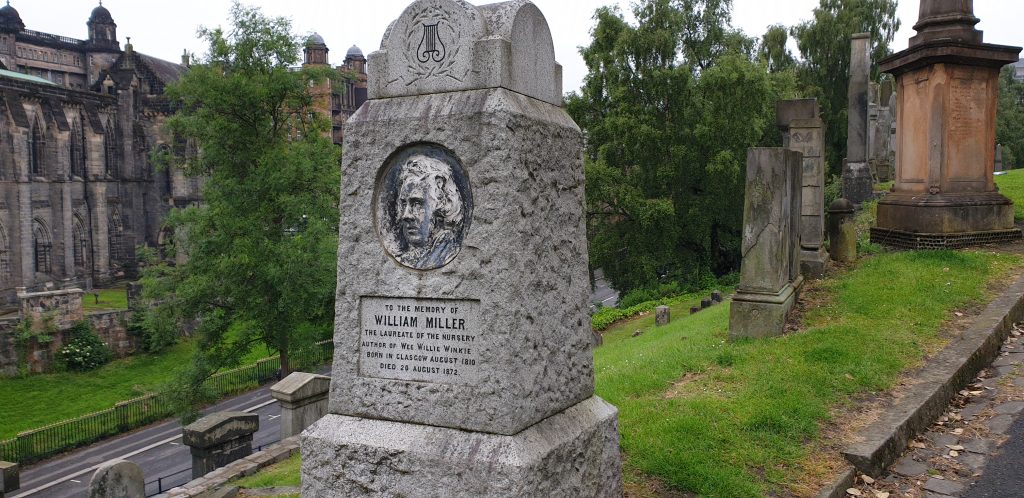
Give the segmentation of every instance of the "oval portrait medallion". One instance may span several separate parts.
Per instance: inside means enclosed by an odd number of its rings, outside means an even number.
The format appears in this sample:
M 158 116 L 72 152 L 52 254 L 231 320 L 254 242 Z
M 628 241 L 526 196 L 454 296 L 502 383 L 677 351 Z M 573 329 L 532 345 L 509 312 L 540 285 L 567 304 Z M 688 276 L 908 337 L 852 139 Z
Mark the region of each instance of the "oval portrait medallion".
M 472 218 L 472 196 L 467 177 L 459 161 L 451 151 L 437 144 L 417 144 L 402 148 L 392 155 L 385 164 L 378 179 L 374 198 L 376 225 L 383 247 L 397 261 L 407 267 L 420 270 L 433 270 L 447 265 L 458 255 Z

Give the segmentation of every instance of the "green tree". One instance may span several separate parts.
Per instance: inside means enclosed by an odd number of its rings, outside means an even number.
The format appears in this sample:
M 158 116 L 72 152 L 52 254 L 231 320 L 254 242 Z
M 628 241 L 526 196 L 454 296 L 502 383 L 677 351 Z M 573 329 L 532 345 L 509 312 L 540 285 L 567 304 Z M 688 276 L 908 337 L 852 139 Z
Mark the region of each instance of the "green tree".
M 231 29 L 200 29 L 200 35 L 209 45 L 209 53 L 194 63 L 180 81 L 168 88 L 168 96 L 181 110 L 167 122 L 172 134 L 196 145 L 196 154 L 177 164 L 189 174 L 201 178 L 203 204 L 172 212 L 167 222 L 175 231 L 178 248 L 188 258 L 179 265 L 151 264 L 145 269 L 144 294 L 152 308 L 140 322 L 156 348 L 168 341 L 160 338 L 185 326 L 193 327 L 199 346 L 193 370 L 188 376 L 195 389 L 214 370 L 234 365 L 255 346 L 261 344 L 280 354 L 282 372 L 290 372 L 290 351 L 330 336 L 335 284 L 339 181 L 339 151 L 328 138 L 329 124 L 316 110 L 308 89 L 329 76 L 339 77 L 328 69 L 293 69 L 298 64 L 301 45 L 286 18 L 266 18 L 259 10 L 235 3 L 231 9 Z
M 777 24 L 769 27 L 766 32 L 762 37 L 758 52 L 759 58 L 767 65 L 770 72 L 776 73 L 792 69 L 796 64 L 796 60 L 787 46 L 789 39 L 789 30 L 783 25 Z
M 1015 72 L 1014 65 L 1007 65 L 1001 72 L 999 82 L 999 95 L 996 132 L 997 142 L 1003 145 L 1003 163 L 1008 168 L 1020 167 L 1019 161 L 1024 157 L 1024 82 L 1018 81 L 1014 78 Z
M 846 154 L 848 99 L 851 36 L 856 33 L 869 33 L 874 79 L 878 77 L 877 62 L 891 53 L 889 46 L 900 26 L 900 22 L 896 15 L 897 0 L 820 0 L 820 4 L 813 12 L 813 18 L 792 28 L 791 33 L 797 41 L 802 58 L 799 71 L 803 94 L 818 97 L 826 127 L 826 158 L 831 174 L 840 173 L 842 161 Z
M 580 50 L 589 70 L 580 93 L 568 96 L 567 109 L 586 132 L 588 225 L 592 265 L 603 268 L 615 286 L 624 291 L 666 284 L 700 284 L 713 275 L 738 268 L 742 199 L 746 148 L 778 140 L 773 126 L 775 101 L 792 91 L 793 75 L 770 75 L 765 65 L 753 62 L 755 42 L 728 26 L 729 0 L 644 0 L 633 5 L 637 25 L 627 23 L 618 9 L 598 8 L 592 43 Z M 701 43 L 691 43 L 698 32 Z

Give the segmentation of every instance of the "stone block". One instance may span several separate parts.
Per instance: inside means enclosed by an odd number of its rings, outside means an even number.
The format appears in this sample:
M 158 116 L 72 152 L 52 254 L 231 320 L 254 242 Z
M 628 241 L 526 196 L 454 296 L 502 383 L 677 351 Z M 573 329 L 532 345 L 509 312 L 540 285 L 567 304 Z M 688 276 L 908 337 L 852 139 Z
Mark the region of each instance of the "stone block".
M 712 301 L 716 303 L 720 303 L 723 302 L 723 296 L 721 292 L 717 290 L 716 290 L 711 293 L 711 297 Z
M 368 58 L 368 90 L 370 99 L 377 99 L 483 89 L 504 88 L 558 106 L 562 104 L 562 67 L 555 61 L 553 43 L 548 25 L 540 10 L 530 2 L 519 0 L 476 7 L 462 0 L 418 0 L 407 7 L 400 17 L 388 28 L 379 51 L 371 53 Z
M 16 463 L 0 461 L 0 495 L 6 493 L 10 493 L 20 488 L 20 466 Z
M 592 397 L 515 435 L 500 435 L 405 423 L 332 415 L 325 416 L 302 435 L 302 496 L 322 498 L 377 496 L 445 496 L 451 498 L 573 496 L 620 498 L 623 494 L 616 408 L 596 397 Z
M 327 413 L 327 401 L 330 384 L 330 377 L 301 372 L 294 372 L 270 388 L 271 394 L 281 404 L 281 440 L 298 434 Z
M 218 412 L 202 418 L 183 429 L 183 443 L 189 447 L 192 455 L 192 478 L 197 479 L 206 475 L 221 467 L 252 454 L 252 439 L 259 426 L 258 414 L 242 412 Z
M 670 308 L 667 306 L 658 306 L 656 309 L 656 326 L 662 326 L 667 325 L 670 321 Z
M 145 498 L 145 484 L 143 472 L 137 464 L 124 460 L 112 460 L 101 465 L 94 473 L 89 484 L 89 498 Z

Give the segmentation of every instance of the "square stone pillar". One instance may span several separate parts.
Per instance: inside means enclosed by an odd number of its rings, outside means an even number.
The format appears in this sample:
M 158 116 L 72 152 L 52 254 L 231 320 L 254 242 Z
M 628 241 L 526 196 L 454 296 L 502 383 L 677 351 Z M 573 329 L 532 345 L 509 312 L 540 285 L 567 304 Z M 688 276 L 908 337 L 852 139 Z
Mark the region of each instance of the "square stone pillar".
M 616 408 L 594 396 L 581 131 L 562 107 L 561 75 L 547 22 L 534 4 L 518 0 L 477 7 L 460 0 L 417 0 L 403 11 L 368 62 L 369 100 L 347 121 L 344 147 L 334 356 L 328 414 L 302 434 L 302 493 L 303 497 L 396 496 L 497 497 L 552 496 L 615 497 L 623 494 Z
M 259 429 L 259 419 L 257 414 L 244 412 L 217 412 L 202 418 L 183 428 L 183 443 L 190 447 L 192 458 L 192 478 L 197 479 L 216 469 L 252 454 L 252 443 L 253 435 Z
M 801 182 L 803 162 L 802 153 L 782 148 L 753 148 L 748 151 L 741 269 L 740 282 L 731 306 L 729 338 L 733 339 L 781 335 L 784 331 L 786 318 L 794 304 L 803 279 L 799 272 L 800 229 L 798 216 L 802 200 Z
M 893 191 L 879 202 L 877 225 L 871 232 L 872 241 L 892 246 L 911 249 L 950 248 L 1020 239 L 1021 231 L 1013 226 L 1013 203 L 999 192 L 994 182 L 995 128 L 999 70 L 1006 64 L 1017 61 L 1021 48 L 981 43 L 981 32 L 974 29 L 973 2 L 953 2 L 937 0 L 924 0 L 921 4 L 921 18 L 915 28 L 919 34 L 912 39 L 909 48 L 882 61 L 882 70 L 896 75 L 898 89 L 897 176 Z
M 868 118 L 869 84 L 871 66 L 870 49 L 870 35 L 866 33 L 853 34 L 851 41 L 850 81 L 848 89 L 848 123 L 847 154 L 842 173 L 842 195 L 857 206 L 873 198 L 873 182 L 868 161 L 867 149 L 868 143 Z
M 330 384 L 330 378 L 326 376 L 300 372 L 294 372 L 270 388 L 271 395 L 280 402 L 281 410 L 281 440 L 298 434 L 321 418 L 327 413 L 328 395 Z
M 20 488 L 20 469 L 18 464 L 10 462 L 0 461 L 0 498 L 1 498 L 7 493 L 12 493 Z
M 777 103 L 777 125 L 783 132 L 784 147 L 801 152 L 803 156 L 801 188 L 800 250 L 801 272 L 807 278 L 820 278 L 828 267 L 830 259 L 824 247 L 825 219 L 824 193 L 825 181 L 824 142 L 824 123 L 820 117 L 820 110 L 816 99 L 783 100 Z

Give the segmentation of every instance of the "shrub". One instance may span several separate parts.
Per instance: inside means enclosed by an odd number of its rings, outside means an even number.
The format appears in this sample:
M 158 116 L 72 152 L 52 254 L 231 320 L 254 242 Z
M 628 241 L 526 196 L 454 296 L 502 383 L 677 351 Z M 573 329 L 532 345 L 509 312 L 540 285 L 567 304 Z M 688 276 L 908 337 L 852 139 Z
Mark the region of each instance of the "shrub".
M 87 371 L 95 369 L 111 361 L 113 355 L 111 351 L 93 331 L 90 324 L 85 321 L 77 323 L 64 334 L 69 339 L 66 344 L 59 349 L 57 357 L 58 361 L 66 368 L 73 371 Z

